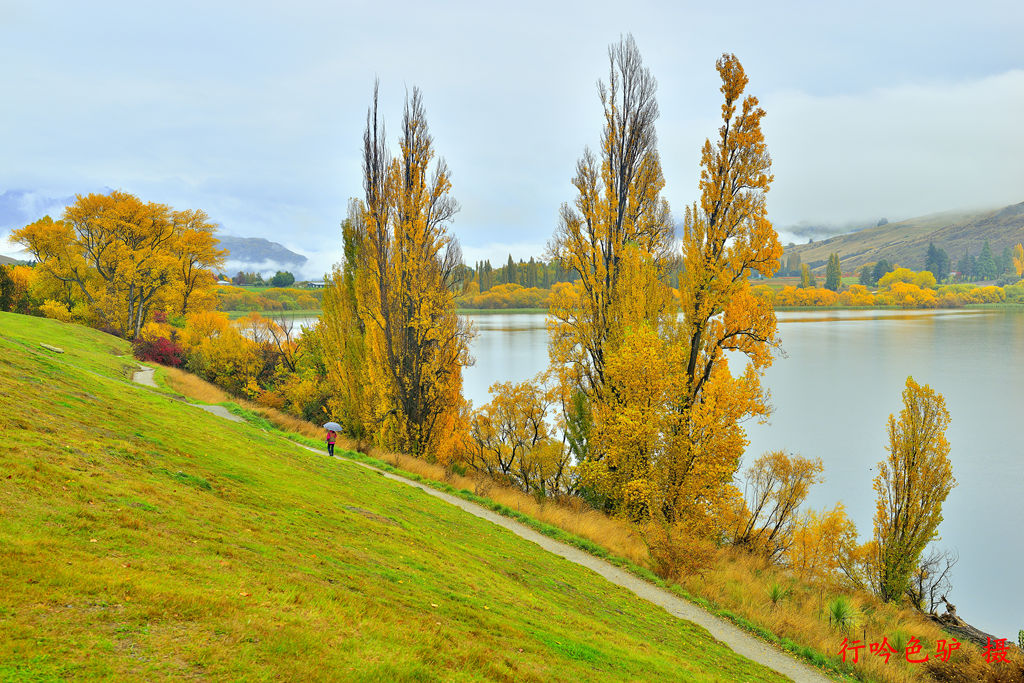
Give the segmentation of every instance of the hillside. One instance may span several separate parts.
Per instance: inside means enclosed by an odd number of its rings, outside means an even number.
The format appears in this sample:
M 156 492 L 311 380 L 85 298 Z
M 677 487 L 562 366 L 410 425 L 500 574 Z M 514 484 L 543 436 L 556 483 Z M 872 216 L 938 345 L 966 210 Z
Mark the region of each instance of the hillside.
M 993 254 L 999 254 L 1003 249 L 1024 242 L 1024 202 L 995 210 L 979 212 L 955 212 L 935 214 L 870 228 L 812 243 L 786 247 L 786 254 L 795 252 L 800 255 L 801 261 L 822 270 L 830 253 L 839 253 L 844 272 L 853 272 L 863 264 L 884 259 L 914 269 L 922 269 L 929 242 L 945 250 L 954 262 L 967 251 L 975 255 L 980 252 L 985 241 L 989 241 Z
M 225 235 L 217 235 L 220 248 L 229 250 L 228 261 L 256 265 L 272 263 L 282 266 L 300 266 L 307 262 L 307 257 L 289 250 L 280 244 L 261 238 L 250 238 Z
M 493 525 L 347 461 L 318 456 L 253 425 L 227 422 L 163 394 L 128 383 L 126 373 L 133 365 L 126 343 L 95 330 L 0 312 L 0 469 L 4 474 L 0 496 L 0 679 L 101 678 L 163 679 L 193 677 L 289 680 L 782 680 L 779 676 L 732 653 L 702 630 Z M 41 348 L 43 342 L 63 348 L 60 354 Z

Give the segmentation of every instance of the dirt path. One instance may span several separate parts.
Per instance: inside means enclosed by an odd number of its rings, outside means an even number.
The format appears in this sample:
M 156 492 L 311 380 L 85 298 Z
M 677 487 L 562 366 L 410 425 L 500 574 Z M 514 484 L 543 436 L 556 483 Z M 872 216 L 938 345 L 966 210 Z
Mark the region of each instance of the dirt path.
M 201 409 L 228 420 L 236 422 L 244 422 L 244 419 L 229 412 L 225 407 L 218 405 L 208 405 L 191 403 L 185 402 L 189 405 Z M 137 371 L 133 374 L 133 381 L 152 388 L 158 388 L 153 378 L 155 370 L 152 368 L 144 368 Z
M 658 587 L 603 560 L 574 547 L 545 536 L 527 526 L 474 503 L 440 491 L 429 486 L 376 468 L 354 460 L 346 461 L 377 472 L 389 479 L 417 488 L 473 515 L 491 522 L 506 529 L 546 550 L 593 571 L 612 583 L 632 591 L 639 597 L 663 608 L 676 617 L 698 624 L 739 654 L 799 682 L 825 683 L 832 680 L 817 670 L 742 630 L 727 620 L 714 615 L 668 591 Z M 244 421 L 222 407 L 190 404 L 234 421 Z M 157 387 L 153 381 L 153 369 L 144 369 L 135 373 L 134 380 L 143 385 Z M 323 455 L 325 451 L 290 442 L 312 452 Z

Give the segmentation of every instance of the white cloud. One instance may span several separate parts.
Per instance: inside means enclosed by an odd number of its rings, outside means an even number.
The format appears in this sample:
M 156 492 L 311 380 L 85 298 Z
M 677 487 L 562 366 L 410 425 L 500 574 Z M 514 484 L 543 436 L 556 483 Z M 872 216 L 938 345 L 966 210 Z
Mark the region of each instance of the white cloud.
M 817 97 L 799 92 L 781 92 L 764 97 L 766 138 L 773 156 L 776 181 L 770 196 L 770 209 L 777 222 L 784 223 L 806 219 L 838 222 L 884 216 L 892 220 L 953 209 L 1009 205 L 1024 201 L 1024 138 L 1019 126 L 1024 109 L 1024 70 L 1014 70 L 996 76 L 956 83 L 919 84 L 849 95 Z

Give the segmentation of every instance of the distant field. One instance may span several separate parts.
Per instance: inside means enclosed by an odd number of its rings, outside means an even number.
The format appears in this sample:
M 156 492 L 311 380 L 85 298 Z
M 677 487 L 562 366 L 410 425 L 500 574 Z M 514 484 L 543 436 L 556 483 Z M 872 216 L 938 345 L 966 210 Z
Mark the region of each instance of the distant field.
M 578 681 L 626 680 L 777 681 L 783 678 L 732 653 L 702 630 L 493 525 L 347 461 L 313 454 L 254 425 L 231 423 L 125 380 L 133 364 L 127 343 L 91 329 L 0 312 L 0 469 L 6 476 L 0 490 L 0 680 L 115 679 L 168 680 L 195 678 L 264 680 L 429 681 L 441 680 Z M 61 355 L 40 348 L 41 341 L 65 349 Z
M 322 314 L 322 309 L 305 309 L 303 310 L 289 310 L 285 311 L 279 310 L 271 310 L 249 311 L 242 310 L 222 311 L 227 314 L 229 319 L 234 320 L 242 318 L 255 313 L 267 318 L 275 318 L 283 316 L 290 319 L 302 317 L 305 318 L 313 318 L 318 317 Z

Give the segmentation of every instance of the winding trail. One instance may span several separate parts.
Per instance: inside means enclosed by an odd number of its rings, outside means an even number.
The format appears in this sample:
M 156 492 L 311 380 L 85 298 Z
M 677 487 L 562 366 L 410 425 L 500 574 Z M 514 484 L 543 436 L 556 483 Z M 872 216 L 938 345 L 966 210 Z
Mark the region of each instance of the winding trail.
M 347 461 L 378 473 L 389 479 L 421 490 L 469 513 L 504 528 L 552 553 L 591 570 L 610 582 L 631 591 L 644 600 L 663 608 L 675 617 L 695 623 L 706 629 L 713 637 L 729 646 L 734 652 L 799 682 L 827 683 L 834 680 L 816 669 L 744 631 L 735 625 L 672 593 L 648 582 L 582 550 L 543 535 L 529 527 L 474 503 L 443 492 L 426 485 L 354 460 Z M 228 412 L 223 406 L 190 404 L 231 421 L 244 422 L 242 418 Z M 137 383 L 156 388 L 153 378 L 154 369 L 146 368 L 136 372 L 132 378 Z M 324 451 L 293 442 L 288 442 L 322 456 Z

